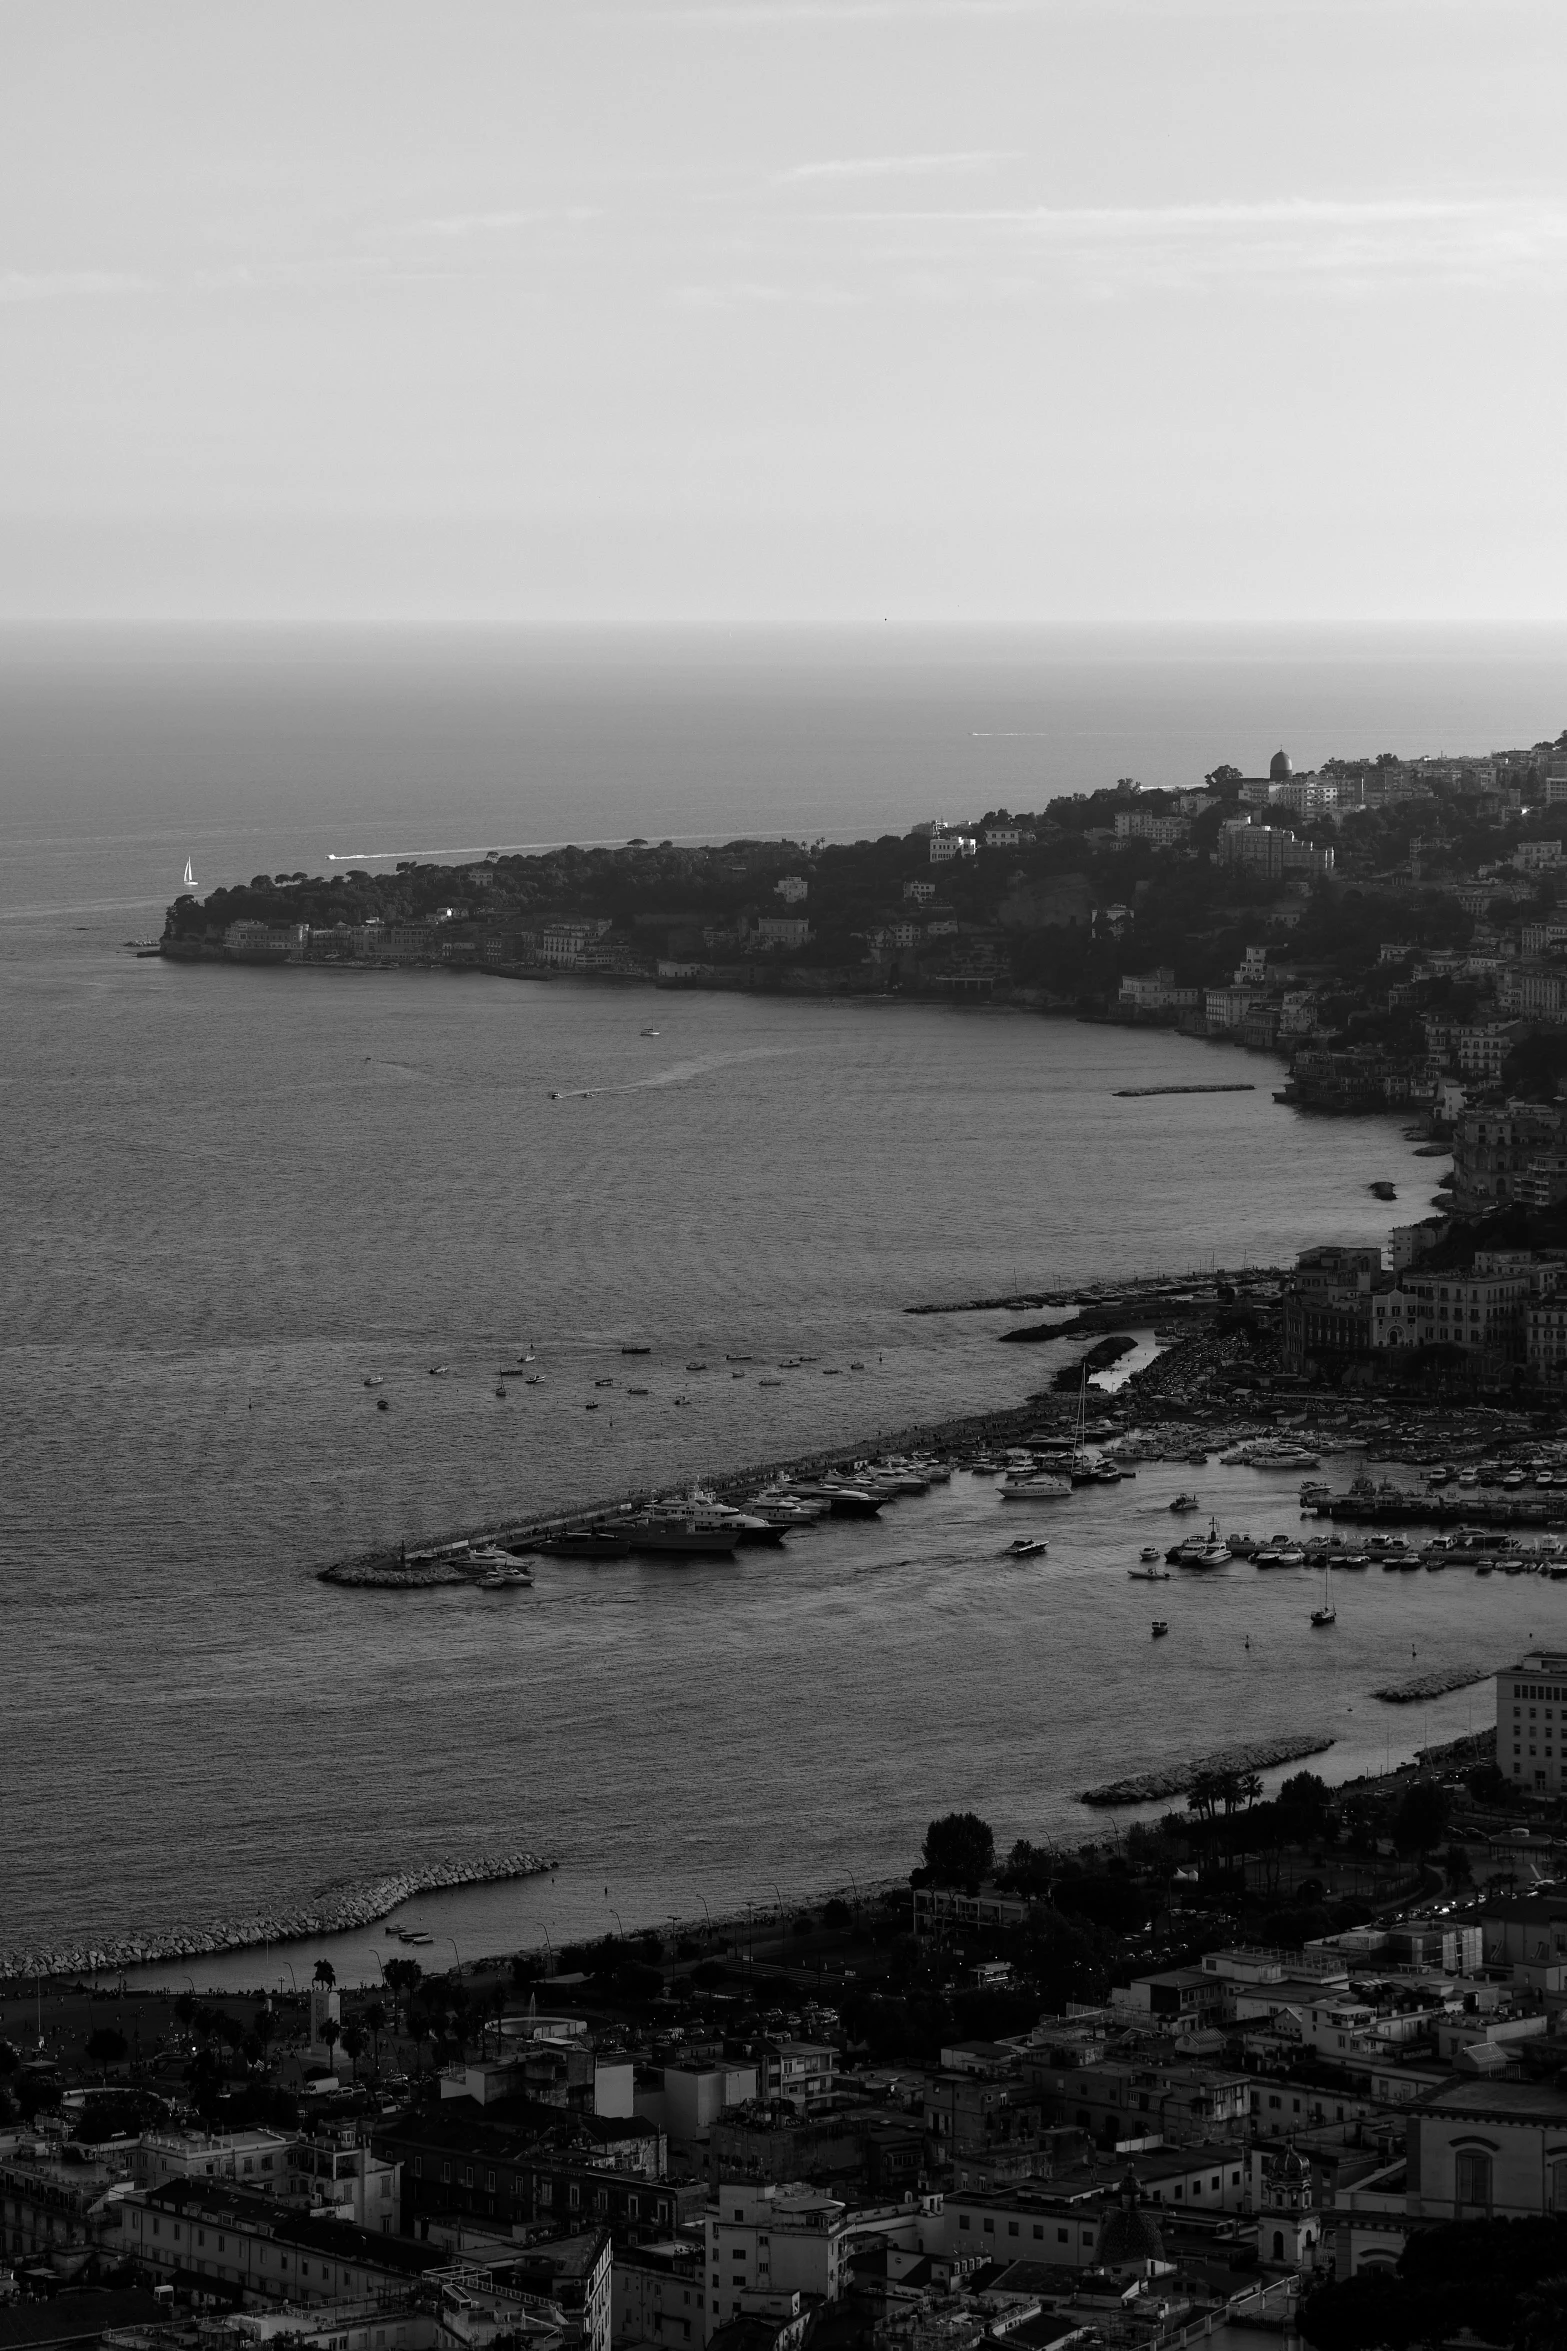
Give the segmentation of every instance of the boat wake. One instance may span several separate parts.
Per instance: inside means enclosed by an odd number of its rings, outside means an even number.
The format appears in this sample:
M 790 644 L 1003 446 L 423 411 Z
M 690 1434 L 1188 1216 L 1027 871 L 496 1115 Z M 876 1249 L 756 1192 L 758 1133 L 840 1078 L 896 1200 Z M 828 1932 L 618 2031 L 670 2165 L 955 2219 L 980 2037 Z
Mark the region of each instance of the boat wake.
M 585 1099 L 657 1088 L 684 1083 L 724 1066 L 789 1055 L 801 1049 L 796 1047 L 759 1047 L 736 1052 L 713 1054 L 676 1064 L 643 1078 L 610 1085 L 551 1089 L 551 1100 Z

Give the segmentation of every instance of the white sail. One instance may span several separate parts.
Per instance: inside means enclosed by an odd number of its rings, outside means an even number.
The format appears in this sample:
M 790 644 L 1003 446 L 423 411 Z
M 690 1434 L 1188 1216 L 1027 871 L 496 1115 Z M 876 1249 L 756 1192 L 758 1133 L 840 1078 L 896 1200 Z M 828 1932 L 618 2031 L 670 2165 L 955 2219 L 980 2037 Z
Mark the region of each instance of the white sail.
M 193 886 L 195 881 L 191 859 L 187 858 L 184 871 L 183 880 L 187 886 Z

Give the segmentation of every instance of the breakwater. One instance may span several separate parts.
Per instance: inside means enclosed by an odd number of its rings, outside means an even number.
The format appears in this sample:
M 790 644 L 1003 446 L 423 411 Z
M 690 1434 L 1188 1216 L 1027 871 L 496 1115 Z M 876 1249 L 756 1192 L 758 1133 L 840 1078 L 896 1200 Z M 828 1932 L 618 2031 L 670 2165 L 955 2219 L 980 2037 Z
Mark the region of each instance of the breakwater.
M 1250 1082 L 1145 1086 L 1115 1089 L 1115 1098 L 1143 1098 L 1154 1096 L 1198 1094 L 1224 1094 L 1256 1091 L 1255 1083 Z
M 1327 1751 L 1335 1742 L 1331 1736 L 1295 1736 L 1228 1747 L 1165 1769 L 1131 1776 L 1081 1792 L 1080 1802 L 1099 1807 L 1128 1806 L 1188 1793 L 1201 1777 L 1216 1774 L 1258 1772 Z
M 1491 1680 L 1497 1669 L 1458 1669 L 1445 1672 L 1434 1672 L 1375 1689 L 1371 1695 L 1390 1704 L 1415 1703 Z
M 1116 1281 L 1105 1280 L 1062 1287 L 1012 1290 L 1002 1294 L 953 1301 L 921 1302 L 903 1308 L 909 1315 L 936 1315 L 1073 1306 L 1085 1311 L 1108 1310 L 1126 1314 L 1135 1304 L 1192 1301 L 1194 1291 L 1211 1303 L 1221 1284 L 1241 1288 L 1275 1281 L 1292 1269 L 1252 1263 L 1236 1269 L 1219 1268 L 1211 1263 L 1182 1272 L 1165 1269 L 1127 1275 Z
M 317 1581 L 350 1588 L 413 1589 L 472 1582 L 449 1558 L 471 1544 L 492 1543 L 523 1553 L 566 1533 L 608 1524 L 651 1505 L 669 1491 L 667 1486 L 641 1489 L 545 1516 L 487 1522 L 482 1528 L 454 1531 L 406 1560 L 400 1552 L 368 1551 L 316 1569 Z M 954 1457 L 1003 1443 L 1059 1434 L 1070 1422 L 1063 1407 L 1042 1390 L 1021 1405 L 878 1433 L 873 1445 L 877 1457 L 933 1446 Z M 776 1480 L 815 1479 L 830 1470 L 852 1469 L 866 1442 L 852 1439 L 831 1448 L 745 1466 L 707 1479 L 705 1488 L 724 1501 L 742 1497 Z
M 447 1860 L 330 1890 L 298 1907 L 201 1928 L 179 1927 L 88 1944 L 47 1948 L 23 1946 L 0 1950 L 0 1981 L 82 1975 L 178 1958 L 183 1959 L 337 1933 L 378 1922 L 414 1896 L 471 1884 L 494 1883 L 548 1873 L 557 1863 L 532 1852 L 522 1851 L 462 1860 Z

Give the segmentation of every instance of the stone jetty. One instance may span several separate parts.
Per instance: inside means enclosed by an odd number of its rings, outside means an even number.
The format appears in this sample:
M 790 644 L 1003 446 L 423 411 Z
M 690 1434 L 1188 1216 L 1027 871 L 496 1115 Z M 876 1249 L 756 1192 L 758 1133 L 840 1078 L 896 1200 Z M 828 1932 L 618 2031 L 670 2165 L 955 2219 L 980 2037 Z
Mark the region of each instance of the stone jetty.
M 1491 1680 L 1498 1668 L 1460 1668 L 1447 1671 L 1436 1671 L 1375 1689 L 1372 1694 L 1377 1699 L 1393 1704 L 1415 1703 Z
M 0 1950 L 0 1980 L 84 1975 L 176 1959 L 182 1960 L 338 1933 L 377 1922 L 413 1897 L 466 1885 L 502 1882 L 546 1873 L 557 1863 L 531 1852 L 521 1851 L 462 1860 L 446 1860 L 334 1889 L 298 1907 L 201 1928 L 178 1927 L 94 1943 L 60 1947 L 16 1946 Z
M 1187 1793 L 1200 1777 L 1209 1774 L 1255 1772 L 1324 1752 L 1335 1743 L 1332 1737 L 1306 1735 L 1233 1746 L 1163 1769 L 1133 1776 L 1081 1792 L 1080 1801 L 1089 1805 L 1106 1807 L 1134 1805 Z

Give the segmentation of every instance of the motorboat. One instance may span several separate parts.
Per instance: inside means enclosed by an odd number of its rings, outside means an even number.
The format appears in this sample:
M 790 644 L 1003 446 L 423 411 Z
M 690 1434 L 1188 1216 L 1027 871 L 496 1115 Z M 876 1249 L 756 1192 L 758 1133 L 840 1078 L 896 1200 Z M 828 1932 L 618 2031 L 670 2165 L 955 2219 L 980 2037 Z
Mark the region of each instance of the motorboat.
M 1160 1556 L 1158 1547 L 1154 1545 L 1144 1545 L 1141 1550 L 1139 1556 L 1144 1563 L 1150 1563 L 1157 1562 Z
M 1170 1572 L 1168 1568 L 1157 1563 L 1157 1553 L 1153 1563 L 1130 1568 L 1127 1572 L 1131 1580 L 1158 1581 L 1170 1580 Z
M 1198 1509 L 1200 1505 L 1197 1495 L 1189 1492 L 1182 1492 L 1177 1495 L 1168 1506 L 1172 1513 L 1182 1513 Z
M 1168 1619 L 1154 1618 L 1151 1624 L 1151 1637 L 1155 1639 L 1166 1636 L 1169 1630 Z
M 820 1481 L 801 1485 L 795 1489 L 804 1500 L 821 1499 L 827 1503 L 834 1516 L 869 1517 L 879 1513 L 886 1496 L 857 1486 Z
M 1048 1544 L 1042 1539 L 1018 1537 L 1007 1546 L 1004 1556 L 1019 1559 L 1044 1555 L 1048 1550 Z
M 1031 1470 L 1008 1472 L 999 1489 L 999 1496 L 1004 1502 L 1050 1501 L 1069 1497 L 1073 1487 L 1068 1479 L 1047 1471 Z

